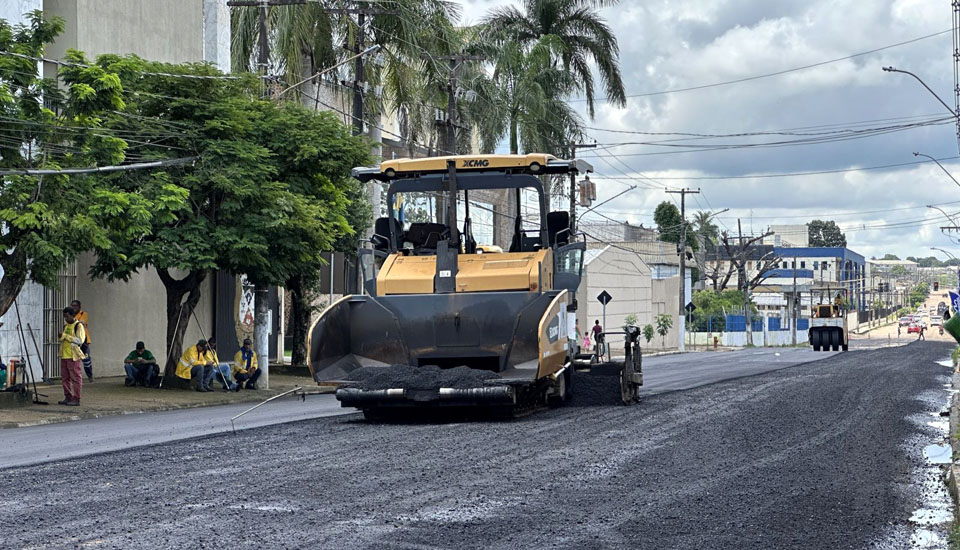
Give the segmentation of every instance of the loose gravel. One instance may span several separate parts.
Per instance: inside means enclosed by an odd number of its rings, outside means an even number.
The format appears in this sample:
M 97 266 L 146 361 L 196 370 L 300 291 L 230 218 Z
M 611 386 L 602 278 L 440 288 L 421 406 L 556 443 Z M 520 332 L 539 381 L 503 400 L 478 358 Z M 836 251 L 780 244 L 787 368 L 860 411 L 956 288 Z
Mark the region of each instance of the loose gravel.
M 612 377 L 575 378 L 575 399 L 595 406 L 561 407 L 513 421 L 433 424 L 369 424 L 356 415 L 285 425 L 4 471 L 0 481 L 0 504 L 7 519 L 1 538 L 5 547 L 78 548 L 323 548 L 368 549 L 457 548 L 681 549 L 866 548 L 885 539 L 892 527 L 905 526 L 919 499 L 911 484 L 912 459 L 905 443 L 922 429 L 907 417 L 928 413 L 930 404 L 917 396 L 942 389 L 948 370 L 934 362 L 948 356 L 950 346 L 928 342 L 897 348 L 851 352 L 765 374 L 644 398 L 637 406 L 606 405 L 588 398 Z M 893 541 L 891 548 L 906 547 L 907 541 Z

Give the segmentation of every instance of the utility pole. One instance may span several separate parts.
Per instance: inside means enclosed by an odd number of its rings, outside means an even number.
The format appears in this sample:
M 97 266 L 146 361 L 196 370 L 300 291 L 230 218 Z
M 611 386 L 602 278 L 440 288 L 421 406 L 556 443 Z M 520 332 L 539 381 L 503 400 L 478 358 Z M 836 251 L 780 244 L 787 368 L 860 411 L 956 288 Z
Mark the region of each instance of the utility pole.
M 797 320 L 797 305 L 798 300 L 797 295 L 797 284 L 796 261 L 794 258 L 793 271 L 793 290 L 792 297 L 791 320 L 791 326 L 792 338 L 791 336 L 792 345 L 797 346 L 797 330 L 796 326 Z
M 746 345 L 752 345 L 752 324 L 751 313 L 749 305 L 749 283 L 746 270 L 744 266 L 745 260 L 741 262 L 740 269 L 744 286 L 743 290 L 744 294 L 744 309 L 745 325 Z M 741 257 L 745 258 L 744 242 L 742 232 L 741 221 L 738 217 L 738 232 L 739 236 Z
M 576 174 L 570 173 L 570 180 L 569 214 L 571 237 L 575 231 L 576 223 L 577 185 L 576 178 Z M 573 143 L 571 146 L 571 160 L 575 160 L 576 156 L 576 150 L 579 148 L 595 148 L 597 147 L 596 143 L 591 144 L 581 143 Z
M 685 352 L 685 335 L 686 331 L 685 320 L 686 307 L 685 290 L 685 267 L 686 245 L 686 228 L 687 224 L 685 218 L 685 198 L 686 194 L 700 194 L 700 189 L 692 190 L 686 188 L 678 190 L 667 190 L 666 193 L 671 194 L 680 194 L 681 198 L 681 208 L 680 237 L 678 246 L 679 252 L 679 301 L 678 330 L 679 352 Z
M 458 88 L 457 79 L 457 72 L 461 64 L 466 61 L 479 61 L 486 60 L 485 56 L 458 53 L 456 54 L 435 56 L 424 54 L 423 58 L 430 60 L 448 60 L 448 72 L 449 70 L 447 89 L 448 94 L 447 117 L 445 123 L 444 151 L 451 156 L 459 153 L 459 145 L 457 137 L 457 130 L 459 126 L 456 93 Z

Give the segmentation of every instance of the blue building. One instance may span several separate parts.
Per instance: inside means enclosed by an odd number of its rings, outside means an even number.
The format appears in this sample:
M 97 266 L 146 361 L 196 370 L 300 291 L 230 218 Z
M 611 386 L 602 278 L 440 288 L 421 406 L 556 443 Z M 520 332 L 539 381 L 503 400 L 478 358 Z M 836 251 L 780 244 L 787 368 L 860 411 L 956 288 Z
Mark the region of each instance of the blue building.
M 773 254 L 782 259 L 774 272 L 777 278 L 793 278 L 793 271 L 796 270 L 797 279 L 810 282 L 813 288 L 820 290 L 845 289 L 850 300 L 851 309 L 862 310 L 866 308 L 864 292 L 865 286 L 866 262 L 863 256 L 849 249 L 840 247 L 774 247 Z

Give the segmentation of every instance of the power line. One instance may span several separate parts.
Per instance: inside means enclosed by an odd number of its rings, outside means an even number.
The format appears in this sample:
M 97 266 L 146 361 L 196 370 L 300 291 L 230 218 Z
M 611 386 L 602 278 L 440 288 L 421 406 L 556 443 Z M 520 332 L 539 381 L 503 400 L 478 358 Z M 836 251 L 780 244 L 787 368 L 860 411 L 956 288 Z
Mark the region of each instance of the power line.
M 82 168 L 56 169 L 16 169 L 0 170 L 0 176 L 19 175 L 63 175 L 128 171 L 174 166 L 194 163 L 199 157 L 190 157 L 132 164 Z
M 930 38 L 953 32 L 953 28 L 922 36 L 905 41 L 846 56 L 783 70 L 774 72 L 726 81 L 702 85 L 635 94 L 628 94 L 626 98 L 646 97 L 718 87 L 776 76 L 817 67 L 868 55 L 889 49 L 913 43 Z M 573 102 L 586 102 L 585 97 L 569 100 Z M 608 98 L 598 98 L 594 101 L 608 101 Z

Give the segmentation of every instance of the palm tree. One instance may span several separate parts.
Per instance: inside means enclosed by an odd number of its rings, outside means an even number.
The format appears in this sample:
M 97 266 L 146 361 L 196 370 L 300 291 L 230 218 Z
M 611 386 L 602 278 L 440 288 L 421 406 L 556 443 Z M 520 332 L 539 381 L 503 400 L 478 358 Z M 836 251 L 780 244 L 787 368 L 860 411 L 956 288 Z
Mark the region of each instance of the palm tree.
M 714 214 L 710 212 L 702 211 L 697 211 L 693 218 L 693 223 L 702 247 L 706 245 L 714 245 L 718 243 L 719 232 L 718 228 L 712 221 Z
M 552 62 L 574 77 L 575 89 L 585 94 L 589 116 L 593 119 L 595 112 L 595 88 L 590 62 L 595 63 L 607 95 L 607 100 L 613 104 L 622 107 L 626 105 L 626 97 L 619 66 L 619 47 L 612 30 L 598 14 L 595 8 L 616 4 L 618 0 L 524 0 L 523 11 L 513 6 L 496 8 L 483 20 L 487 31 L 491 36 L 503 38 L 515 42 L 528 52 L 536 44 L 548 38 L 560 47 L 553 51 Z

